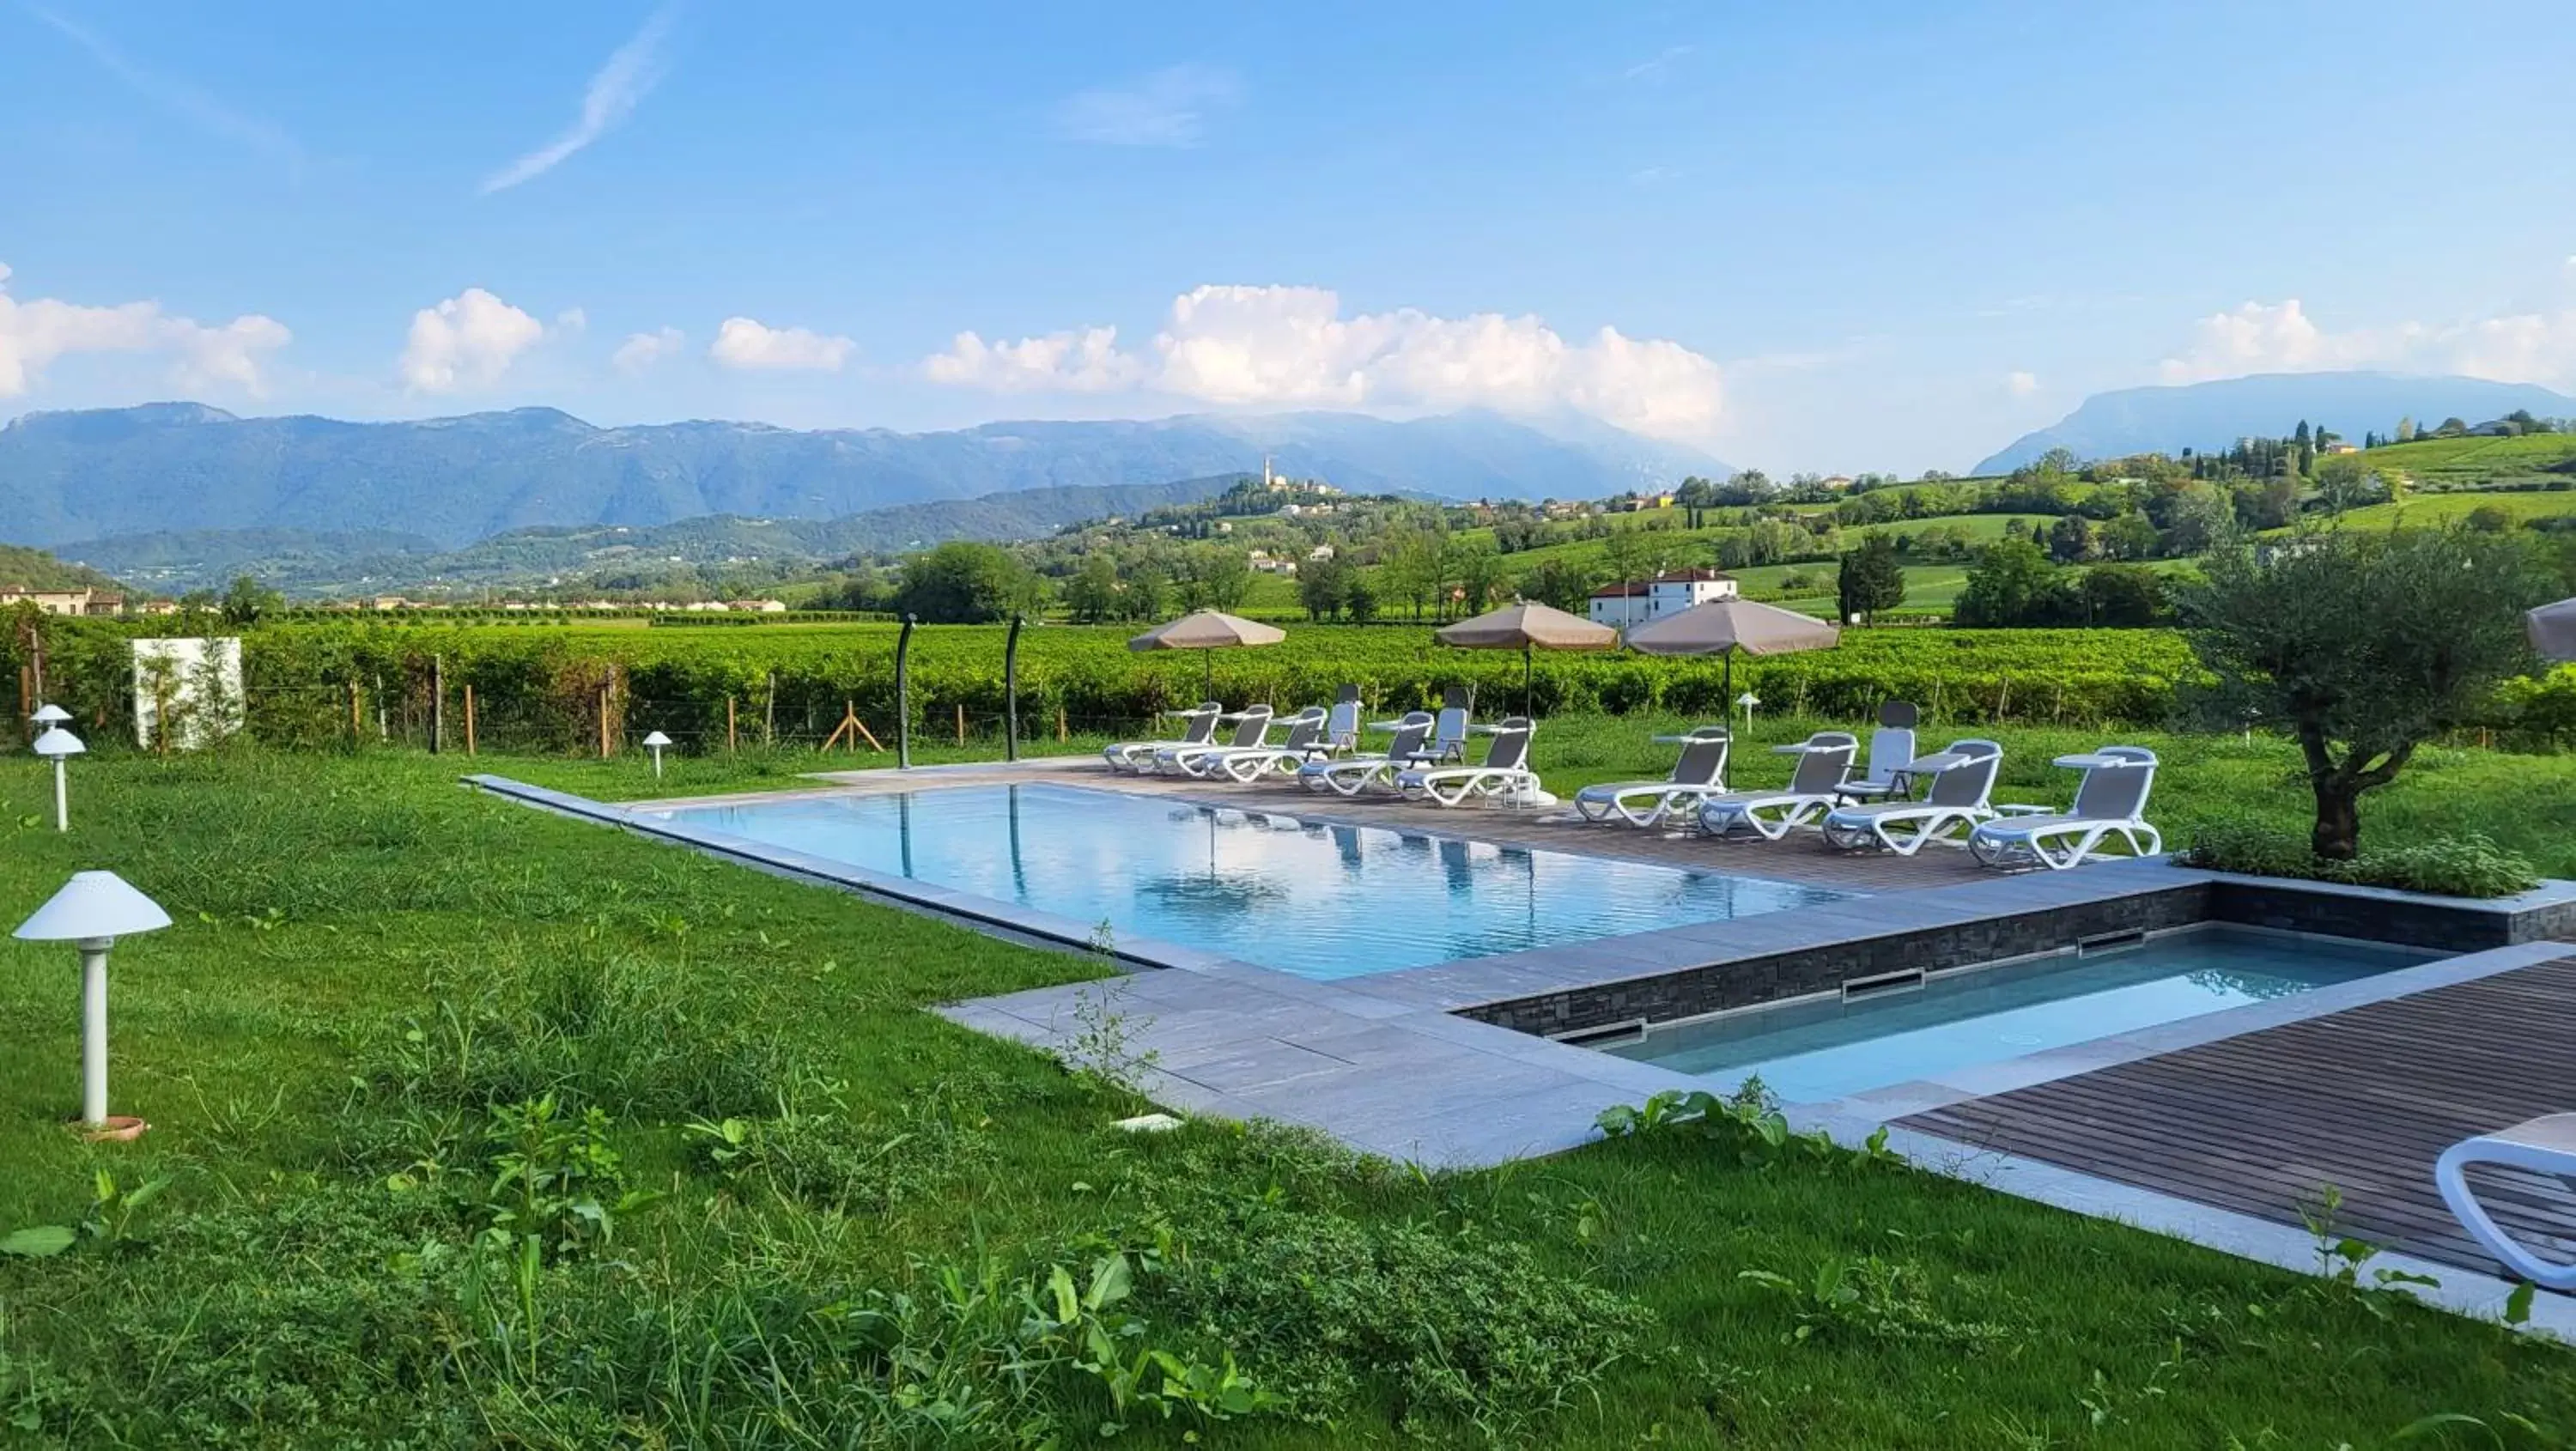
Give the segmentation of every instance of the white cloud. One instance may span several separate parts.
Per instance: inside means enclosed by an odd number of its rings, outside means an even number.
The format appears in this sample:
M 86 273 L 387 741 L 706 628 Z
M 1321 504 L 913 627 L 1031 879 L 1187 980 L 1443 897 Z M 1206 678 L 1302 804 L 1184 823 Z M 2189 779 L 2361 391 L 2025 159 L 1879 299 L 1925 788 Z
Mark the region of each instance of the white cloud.
M 654 12 L 636 34 L 612 53 L 587 84 L 578 118 L 570 128 L 539 148 L 520 157 L 485 181 L 481 189 L 486 194 L 514 187 L 539 176 L 594 142 L 624 120 L 661 80 L 666 70 L 660 53 L 670 28 L 674 7 L 666 5 Z
M 2028 397 L 2039 391 L 2041 386 L 2040 381 L 2034 373 L 2022 370 L 2015 370 L 2008 374 L 2006 380 L 2006 388 L 2014 397 Z
M 261 356 L 285 346 L 293 336 L 283 324 L 260 314 L 247 314 L 215 326 L 164 313 L 157 302 L 141 301 L 112 306 L 88 306 L 47 298 L 18 302 L 5 291 L 12 270 L 0 264 L 0 397 L 23 395 L 42 381 L 45 368 L 58 358 L 76 354 L 116 353 L 163 354 L 173 359 L 173 380 L 189 389 L 229 386 L 255 396 L 264 392 Z
M 1102 392 L 1130 387 L 1142 380 L 1144 370 L 1137 360 L 1117 350 L 1115 327 L 1099 327 L 989 344 L 973 331 L 960 332 L 948 351 L 925 359 L 922 369 L 932 381 L 999 392 L 1041 391 Z
M 665 326 L 652 333 L 632 333 L 612 354 L 611 363 L 621 371 L 631 374 L 643 371 L 667 357 L 675 356 L 684 346 L 685 338 L 680 330 Z
M 1232 71 L 1186 63 L 1153 73 L 1131 88 L 1096 88 L 1075 94 L 1058 107 L 1057 129 L 1070 139 L 1101 144 L 1185 148 L 1201 143 L 1208 113 L 1238 104 L 1243 88 Z
M 1571 409 L 1641 433 L 1692 440 L 1712 434 L 1724 408 L 1724 388 L 1718 364 L 1673 342 L 1630 338 L 1607 326 L 1587 340 L 1569 341 L 1535 317 L 1483 314 L 1450 319 L 1411 309 L 1343 318 L 1338 295 L 1327 289 L 1281 286 L 1203 286 L 1174 300 L 1168 322 L 1144 350 L 1122 351 L 1109 327 L 1051 334 L 1010 342 L 989 342 L 970 332 L 921 366 L 933 381 L 1007 391 L 1096 392 L 1130 388 L 1219 405 L 1340 407 L 1407 411 L 1482 406 L 1526 414 Z
M 724 319 L 709 355 L 722 366 L 745 370 L 794 370 L 839 371 L 856 347 L 848 337 L 821 335 L 801 327 L 772 328 L 752 318 L 738 316 Z
M 2171 384 L 2260 373 L 2370 368 L 2461 374 L 2503 381 L 2550 383 L 2576 382 L 2576 307 L 2438 324 L 2409 321 L 2383 328 L 2336 331 L 2319 326 L 2295 297 L 2273 305 L 2255 301 L 2198 320 L 2191 348 L 2162 362 L 2159 374 Z
M 478 286 L 416 313 L 398 366 L 406 386 L 421 393 L 444 393 L 496 384 L 517 358 L 544 338 L 547 329 L 533 317 Z

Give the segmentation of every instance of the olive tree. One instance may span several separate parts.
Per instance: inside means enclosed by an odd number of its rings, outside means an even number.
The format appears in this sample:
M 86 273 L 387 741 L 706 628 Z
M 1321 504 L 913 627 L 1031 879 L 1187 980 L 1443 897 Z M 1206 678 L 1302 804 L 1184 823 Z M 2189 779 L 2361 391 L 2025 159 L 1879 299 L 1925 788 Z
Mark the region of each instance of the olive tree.
M 2200 661 L 2217 680 L 2207 705 L 2226 725 L 2283 730 L 2297 741 L 2316 808 L 2311 849 L 2320 859 L 2349 860 L 2358 853 L 2360 797 L 2392 781 L 2424 742 L 2466 723 L 2501 681 L 2532 667 L 2522 611 L 2547 596 L 2549 580 L 2528 548 L 2517 540 L 2459 530 L 2313 531 L 2259 550 L 2242 539 L 2227 542 L 2204 561 L 2204 581 L 2183 593 L 2180 612 Z

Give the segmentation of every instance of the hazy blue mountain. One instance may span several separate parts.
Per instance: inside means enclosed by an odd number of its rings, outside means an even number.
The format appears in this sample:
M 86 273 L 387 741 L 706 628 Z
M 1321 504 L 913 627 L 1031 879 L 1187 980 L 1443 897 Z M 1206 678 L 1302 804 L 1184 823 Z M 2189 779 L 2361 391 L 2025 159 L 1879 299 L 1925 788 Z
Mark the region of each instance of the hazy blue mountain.
M 1213 498 L 1244 476 L 1229 474 L 1157 484 L 1048 488 L 894 507 L 826 520 L 708 515 L 659 526 L 597 525 L 539 526 L 506 532 L 448 551 L 419 536 L 386 531 L 324 532 L 274 529 L 168 531 L 112 536 L 61 546 L 60 553 L 167 595 L 218 588 L 244 572 L 296 595 L 397 592 L 437 582 L 453 587 L 510 584 L 608 571 L 736 562 L 817 566 L 858 554 L 902 551 L 954 539 L 1004 541 L 1044 537 L 1066 524 Z
M 2365 432 L 2393 433 L 2401 417 L 2411 416 L 2426 429 L 2454 415 L 2473 424 L 2523 409 L 2544 417 L 2576 416 L 2576 398 L 2541 387 L 2454 376 L 2407 376 L 2368 371 L 2259 375 L 2181 386 L 2136 388 L 2093 395 L 2057 424 L 2025 435 L 1976 466 L 1975 474 L 2006 473 L 2062 445 L 2088 460 L 2143 452 L 2220 449 L 2248 436 L 2286 436 L 2303 419 L 2359 441 Z
M 1461 497 L 1594 497 L 1726 467 L 1699 452 L 1595 427 L 1574 438 L 1482 412 L 1396 422 L 1354 415 L 1188 416 L 1148 421 L 1009 422 L 921 435 L 879 429 L 806 431 L 719 421 L 601 429 L 556 410 L 537 408 L 408 422 L 354 423 L 314 417 L 242 418 L 199 404 L 174 403 L 113 410 L 28 414 L 0 427 L 0 538 L 38 545 L 155 531 L 285 529 L 325 535 L 391 529 L 449 548 L 528 526 L 659 525 L 711 514 L 824 520 L 892 506 L 1051 488 L 1151 485 L 1258 469 L 1265 454 L 1283 471 L 1363 491 L 1407 491 Z

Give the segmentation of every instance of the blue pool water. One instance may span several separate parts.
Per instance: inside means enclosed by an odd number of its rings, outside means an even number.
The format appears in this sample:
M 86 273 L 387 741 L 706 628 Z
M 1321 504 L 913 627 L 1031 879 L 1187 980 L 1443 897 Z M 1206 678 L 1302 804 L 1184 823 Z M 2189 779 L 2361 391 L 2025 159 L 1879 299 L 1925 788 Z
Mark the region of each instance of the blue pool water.
M 2372 944 L 2332 943 L 2212 925 L 2155 939 L 2140 946 L 2087 958 L 2066 955 L 1937 977 L 1920 989 L 1855 1001 L 1806 1001 L 1685 1025 L 1607 1051 L 1731 1085 L 1752 1074 L 1787 1103 L 1817 1102 L 2294 994 L 2432 960 L 2437 954 Z
M 808 798 L 675 810 L 663 819 L 1090 923 L 1107 922 L 1119 941 L 1147 938 L 1226 955 L 1314 979 L 1330 979 L 1692 923 L 1730 919 L 1840 899 L 1846 894 L 1779 882 L 1299 820 L 1289 816 L 1200 807 L 1052 785 L 955 788 L 891 795 Z

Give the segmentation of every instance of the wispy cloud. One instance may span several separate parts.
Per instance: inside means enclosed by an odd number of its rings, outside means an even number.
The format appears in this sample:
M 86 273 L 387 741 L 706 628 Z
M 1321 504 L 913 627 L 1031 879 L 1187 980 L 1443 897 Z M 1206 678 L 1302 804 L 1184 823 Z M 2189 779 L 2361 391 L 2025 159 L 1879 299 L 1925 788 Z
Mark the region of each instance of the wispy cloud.
M 275 124 L 235 110 L 190 83 L 154 71 L 132 60 L 98 33 L 43 6 L 30 3 L 23 6 L 27 13 L 77 45 L 105 70 L 138 95 L 205 132 L 294 165 L 302 162 L 302 150 L 294 138 Z
M 1059 109 L 1056 122 L 1061 133 L 1073 140 L 1111 145 L 1186 148 L 1201 144 L 1209 112 L 1237 105 L 1242 95 L 1241 81 L 1229 70 L 1186 63 L 1156 72 L 1132 87 L 1091 89 L 1073 95 Z
M 485 195 L 517 186 L 544 173 L 590 145 L 627 118 L 667 72 L 661 53 L 676 7 L 667 4 L 654 12 L 636 34 L 612 53 L 587 84 L 578 118 L 570 128 L 543 146 L 524 155 L 485 181 L 481 189 Z
M 1631 81 L 1659 81 L 1669 72 L 1675 63 L 1693 54 L 1696 47 L 1687 43 L 1667 47 L 1653 58 L 1630 66 L 1622 72 L 1622 78 Z

